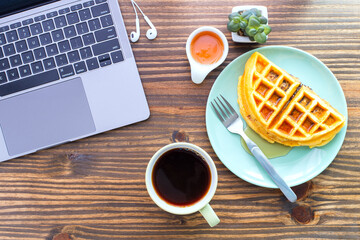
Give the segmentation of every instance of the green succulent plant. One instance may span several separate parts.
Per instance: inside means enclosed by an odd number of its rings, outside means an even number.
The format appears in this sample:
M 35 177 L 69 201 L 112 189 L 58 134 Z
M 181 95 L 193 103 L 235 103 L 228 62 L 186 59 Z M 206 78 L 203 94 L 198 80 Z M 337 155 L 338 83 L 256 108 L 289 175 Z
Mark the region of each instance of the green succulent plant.
M 267 19 L 262 15 L 260 10 L 255 8 L 251 8 L 253 9 L 243 11 L 241 14 L 237 12 L 233 12 L 228 16 L 229 20 L 227 27 L 229 31 L 234 32 L 238 32 L 239 30 L 249 37 L 250 40 L 255 41 L 259 43 L 265 43 L 267 39 L 267 35 L 271 32 L 271 27 L 267 23 Z

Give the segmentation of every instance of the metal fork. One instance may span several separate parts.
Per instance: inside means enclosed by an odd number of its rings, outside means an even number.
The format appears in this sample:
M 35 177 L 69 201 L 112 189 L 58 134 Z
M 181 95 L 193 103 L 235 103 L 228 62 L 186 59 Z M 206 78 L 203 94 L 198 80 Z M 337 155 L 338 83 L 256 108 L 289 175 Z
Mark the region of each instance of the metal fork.
M 211 102 L 212 107 L 215 113 L 219 119 L 222 123 L 230 132 L 238 134 L 243 138 L 247 145 L 249 149 L 258 161 L 270 176 L 273 181 L 279 188 L 290 202 L 294 202 L 297 200 L 297 196 L 276 171 L 268 159 L 256 144 L 244 133 L 243 128 L 243 123 L 239 116 L 235 111 L 228 101 L 220 94 L 222 100 L 218 97 Z

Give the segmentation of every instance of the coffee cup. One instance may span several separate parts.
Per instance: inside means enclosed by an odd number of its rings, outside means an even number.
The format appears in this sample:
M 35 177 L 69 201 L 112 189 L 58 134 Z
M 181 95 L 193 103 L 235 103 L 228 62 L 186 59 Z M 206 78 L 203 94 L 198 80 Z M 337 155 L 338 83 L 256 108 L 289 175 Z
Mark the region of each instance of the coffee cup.
M 217 185 L 218 179 L 216 167 L 210 156 L 202 149 L 196 145 L 184 142 L 170 144 L 163 147 L 156 152 L 151 159 L 148 164 L 145 178 L 147 190 L 153 201 L 162 209 L 170 213 L 178 215 L 185 215 L 194 213 L 198 211 L 202 214 L 211 227 L 217 225 L 220 221 L 216 214 L 209 204 L 215 193 Z

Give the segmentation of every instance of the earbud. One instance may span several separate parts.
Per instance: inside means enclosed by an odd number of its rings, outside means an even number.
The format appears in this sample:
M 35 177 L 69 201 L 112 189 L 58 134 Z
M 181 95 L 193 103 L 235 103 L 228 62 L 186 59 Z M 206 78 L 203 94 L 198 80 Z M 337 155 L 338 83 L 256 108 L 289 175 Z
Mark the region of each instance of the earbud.
M 141 9 L 134 0 L 131 0 L 136 16 L 136 32 L 131 32 L 130 36 L 130 40 L 133 42 L 139 41 L 138 40 L 140 36 L 140 31 L 139 20 L 137 12 L 135 6 L 137 7 L 142 14 L 145 20 L 150 27 L 151 28 L 147 30 L 146 37 L 150 40 L 152 40 L 156 38 L 157 36 L 157 31 L 155 27 L 150 20 L 143 12 Z
M 151 28 L 147 30 L 146 37 L 150 40 L 152 40 L 156 38 L 157 36 L 157 31 L 155 27 L 147 16 L 144 15 L 144 18 L 145 20 Z
M 136 15 L 136 32 L 134 31 L 131 32 L 130 36 L 130 40 L 133 42 L 137 42 L 139 40 L 140 36 L 140 28 L 139 19 Z

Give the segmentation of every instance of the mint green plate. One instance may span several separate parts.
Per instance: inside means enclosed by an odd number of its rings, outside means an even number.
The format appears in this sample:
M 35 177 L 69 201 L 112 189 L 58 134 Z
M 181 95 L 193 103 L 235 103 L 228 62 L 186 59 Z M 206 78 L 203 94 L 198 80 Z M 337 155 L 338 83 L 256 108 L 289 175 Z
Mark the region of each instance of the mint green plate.
M 206 110 L 206 123 L 207 131 L 212 147 L 219 158 L 227 168 L 239 177 L 248 182 L 259 186 L 271 188 L 278 188 L 254 157 L 246 152 L 241 145 L 240 139 L 239 135 L 230 133 L 221 123 L 217 118 L 210 106 L 210 101 L 221 93 L 232 105 L 237 111 L 239 115 L 239 107 L 237 101 L 237 89 L 238 77 L 244 72 L 244 65 L 253 52 L 257 51 L 263 54 L 270 60 L 291 74 L 297 77 L 306 85 L 310 87 L 321 97 L 326 100 L 341 113 L 347 118 L 347 107 L 345 97 L 341 87 L 337 80 L 330 70 L 319 60 L 313 56 L 301 50 L 289 47 L 279 46 L 269 46 L 250 51 L 240 56 L 230 63 L 221 73 L 216 80 L 212 88 L 208 98 Z M 341 147 L 345 137 L 347 126 L 347 122 L 346 125 L 335 137 L 331 142 L 324 146 L 311 149 L 307 147 L 295 147 L 285 156 L 270 159 L 271 163 L 288 185 L 295 186 L 303 183 L 315 177 L 328 167 L 336 156 Z

